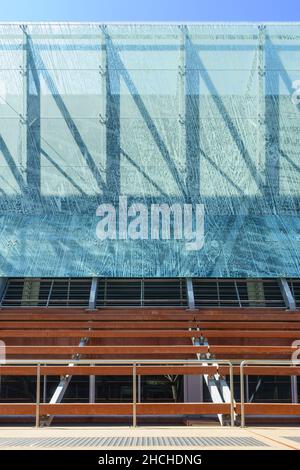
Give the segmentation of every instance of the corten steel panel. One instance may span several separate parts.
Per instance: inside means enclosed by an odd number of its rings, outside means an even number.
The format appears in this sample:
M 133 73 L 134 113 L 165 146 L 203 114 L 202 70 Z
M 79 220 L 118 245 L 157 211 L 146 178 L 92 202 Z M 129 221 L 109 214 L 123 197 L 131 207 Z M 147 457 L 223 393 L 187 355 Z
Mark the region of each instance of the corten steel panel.
M 127 366 L 116 366 L 110 365 L 108 366 L 76 366 L 71 369 L 67 366 L 52 366 L 40 367 L 40 374 L 49 376 L 66 375 L 70 374 L 70 370 L 72 372 L 72 376 L 86 376 L 90 375 L 103 376 L 133 376 L 133 367 Z M 218 369 L 216 366 L 137 366 L 136 371 L 137 375 L 147 376 L 173 374 L 176 375 L 197 375 L 207 373 L 211 375 L 217 373 Z M 37 367 L 29 366 L 2 366 L 0 369 L 0 376 L 37 376 Z M 222 368 L 222 371 L 228 373 L 229 367 L 225 368 Z
M 36 345 L 32 346 L 32 339 L 27 342 L 31 345 L 7 345 L 6 350 L 6 354 L 8 358 L 23 358 L 23 356 L 50 358 L 61 357 L 69 357 L 74 354 L 80 354 L 87 358 L 92 357 L 123 358 L 137 358 L 141 359 L 144 357 L 169 358 L 195 358 L 198 353 L 204 354 L 209 352 L 217 357 L 227 358 L 228 357 L 247 358 L 260 357 L 277 358 L 290 357 L 296 348 L 289 346 L 233 345 L 214 345 L 209 348 L 205 346 L 169 345 L 149 345 L 143 346 L 123 345 L 87 346 L 82 347 L 57 344 L 47 345 Z M 61 341 L 66 344 L 66 340 Z
M 244 375 L 265 376 L 287 376 L 300 375 L 300 368 L 296 366 L 246 366 L 248 367 L 244 367 L 243 371 Z M 239 371 L 235 370 L 233 371 L 238 375 L 239 375 Z
M 230 404 L 224 403 L 159 403 L 141 403 L 137 405 L 137 414 L 157 415 L 158 414 L 165 415 L 188 414 L 207 414 L 230 413 Z
M 300 415 L 300 404 L 282 403 L 252 403 L 245 403 L 245 415 L 292 415 L 296 416 Z M 240 414 L 241 408 L 240 404 L 236 404 L 236 412 Z
M 83 337 L 100 339 L 105 338 L 121 338 L 126 341 L 127 338 L 151 338 L 155 339 L 162 338 L 170 338 L 174 339 L 179 338 L 190 338 L 203 336 L 209 339 L 214 338 L 223 339 L 221 338 L 250 339 L 274 339 L 275 343 L 277 338 L 296 339 L 300 337 L 300 330 L 286 331 L 261 331 L 257 330 L 249 331 L 226 331 L 222 330 L 218 331 L 205 331 L 201 330 L 197 331 L 169 331 L 167 330 L 163 331 L 147 329 L 148 330 L 128 330 L 124 329 L 116 331 L 112 330 L 101 330 L 97 331 L 81 330 L 42 330 L 1 330 L 1 338 L 79 338 Z
M 132 415 L 132 405 L 128 404 L 109 404 L 62 404 L 56 405 L 58 404 L 40 404 L 40 414 L 58 413 L 62 415 L 81 415 L 79 414 L 90 415 L 100 414 L 107 415 Z M 0 404 L 0 415 L 35 415 L 36 411 L 36 404 Z
M 19 416 L 20 415 L 35 415 L 36 411 L 36 405 L 34 404 L 2 404 L 1 402 L 0 407 L 0 416 L 3 415 L 15 415 Z
M 297 98 L 300 52 L 300 24 L 274 25 L 270 24 L 128 25 L 66 24 L 14 25 L 4 24 L 0 29 L 0 276 L 85 276 L 130 277 L 139 276 L 170 277 L 174 276 L 239 277 L 299 276 L 300 258 L 300 220 L 299 216 L 300 174 L 298 161 L 300 114 Z M 120 195 L 127 196 L 129 206 L 134 202 L 142 202 L 150 213 L 151 203 L 205 204 L 204 247 L 188 252 L 185 239 L 98 240 L 96 208 L 105 201 L 117 207 Z
M 204 321 L 198 324 L 203 330 L 207 329 L 209 331 L 215 329 L 227 331 L 228 329 L 231 333 L 233 329 L 234 330 L 266 330 L 270 331 L 275 330 L 291 330 L 300 329 L 300 321 L 296 322 L 273 321 L 275 322 L 268 321 L 264 322 L 263 321 L 259 322 L 255 321 L 243 322 L 236 321 L 236 322 L 229 321 L 225 321 L 221 322 L 217 321 L 214 322 Z M 49 327 L 54 328 L 50 323 L 45 323 L 45 327 Z M 13 323 L 7 323 L 7 327 L 9 328 L 13 326 Z M 32 323 L 32 328 L 36 328 L 37 323 Z M 1 322 L 1 327 L 4 327 Z M 26 324 L 24 322 L 24 327 Z
M 209 334 L 216 329 L 220 331 L 231 332 L 233 337 L 235 334 L 232 330 L 263 331 L 268 331 L 269 335 L 273 330 L 283 332 L 284 329 L 287 334 L 290 329 L 290 334 L 293 334 L 295 330 L 300 329 L 300 321 L 296 322 L 207 322 L 166 322 L 166 325 L 162 322 L 122 322 L 120 325 L 120 321 L 112 322 L 107 321 L 99 322 L 89 322 L 79 321 L 75 322 L 45 321 L 0 321 L 1 331 L 20 328 L 31 330 L 44 330 L 78 330 L 91 328 L 94 330 L 119 330 L 121 325 L 126 330 L 138 330 L 142 329 L 170 331 L 171 330 L 179 330 L 191 328 L 203 328 L 202 332 Z
M 138 321 L 134 322 L 122 322 L 118 321 L 112 322 L 105 321 L 101 322 L 95 321 L 88 322 L 82 321 L 73 322 L 53 321 L 47 322 L 49 321 L 0 321 L 0 325 L 1 331 L 5 332 L 6 329 L 17 329 L 15 328 L 46 330 L 78 330 L 91 328 L 94 330 L 119 330 L 121 326 L 125 330 L 147 329 L 152 330 L 162 330 L 167 332 L 170 330 L 179 330 L 193 328 L 197 328 L 198 324 L 195 322 L 174 322 L 170 321 L 166 322 L 142 322 Z M 292 329 L 295 325 L 294 324 L 290 324 Z
M 118 403 L 110 404 L 81 404 L 74 403 L 70 404 L 40 404 L 40 414 L 77 415 L 131 415 L 133 411 L 133 404 L 124 404 Z M 183 404 L 181 403 L 152 403 L 147 404 L 137 404 L 137 414 L 141 415 L 145 414 L 150 415 L 166 414 L 166 415 L 189 414 L 199 414 L 203 413 L 207 414 L 226 413 L 230 413 L 230 404 L 196 403 Z M 35 414 L 35 405 L 27 404 L 20 404 L 16 405 L 8 404 L 0 404 L 0 414 L 22 414 L 27 415 Z
M 289 313 L 286 309 L 254 307 L 256 308 L 240 307 L 241 308 L 224 307 L 208 307 L 201 309 L 201 313 L 197 310 L 192 312 L 180 307 L 157 308 L 141 307 L 137 309 L 133 307 L 111 308 L 102 308 L 95 311 L 89 311 L 84 308 L 71 308 L 66 309 L 61 307 L 50 308 L 42 307 L 29 307 L 25 306 L 20 309 L 20 307 L 3 307 L 1 310 L 1 318 L 19 319 L 23 316 L 29 316 L 35 319 L 52 319 L 63 319 L 100 320 L 112 320 L 116 318 L 121 321 L 126 320 L 136 319 L 137 313 L 140 320 L 166 320 L 173 319 L 178 320 L 211 319 L 226 320 L 231 319 L 235 320 L 241 318 L 259 320 L 260 317 L 272 320 L 281 320 L 283 313 L 287 319 L 291 321 L 293 319 L 300 320 L 300 313 L 296 312 Z
M 158 355 L 158 356 L 167 354 L 176 356 L 181 355 L 195 355 L 198 353 L 207 353 L 209 349 L 205 346 L 188 346 L 176 345 L 162 346 L 158 345 L 144 346 L 116 346 L 112 345 L 108 346 L 86 346 L 82 347 L 76 346 L 64 346 L 60 345 L 44 346 L 14 346 L 10 345 L 6 347 L 6 353 L 9 358 L 12 355 L 30 355 L 34 356 L 55 355 L 70 355 L 74 354 L 97 355 L 133 355 Z
M 271 339 L 280 338 L 296 339 L 300 337 L 300 330 L 286 331 L 278 331 L 274 330 L 270 331 L 264 331 L 257 330 L 249 331 L 245 330 L 239 331 L 209 330 L 201 330 L 201 334 L 209 339 L 212 338 L 249 338 L 253 339 L 262 338 L 267 338 Z
M 124 338 L 122 339 L 131 338 L 191 338 L 201 336 L 201 332 L 189 331 L 169 331 L 167 330 L 163 331 L 147 329 L 142 331 L 130 330 L 123 329 L 116 331 L 111 331 L 107 330 L 101 331 L 77 330 L 61 330 L 57 331 L 53 330 L 5 330 L 1 331 L 1 338 L 24 338 L 28 337 L 37 338 L 79 338 L 83 337 L 92 338 Z M 290 333 L 284 337 L 292 337 L 296 335 L 290 334 Z M 284 332 L 280 332 L 281 335 Z
M 136 371 L 137 375 L 147 376 L 172 374 L 170 375 L 193 375 L 206 374 L 213 375 L 217 373 L 223 376 L 229 375 L 229 366 L 193 366 L 195 365 L 185 366 L 168 365 L 156 366 L 151 365 L 149 366 L 137 366 Z M 86 376 L 90 375 L 103 376 L 133 376 L 133 368 L 130 366 L 116 366 L 110 365 L 108 366 L 76 366 L 71 369 L 73 376 Z M 243 369 L 243 375 L 254 376 L 289 376 L 300 375 L 300 368 L 296 366 L 248 366 Z M 37 376 L 37 367 L 24 365 L 16 366 L 9 366 L 8 365 L 0 367 L 0 376 Z M 66 366 L 50 366 L 40 366 L 40 374 L 49 376 L 54 375 L 65 375 L 70 373 L 70 367 Z M 236 377 L 240 375 L 240 366 L 233 366 L 233 373 Z

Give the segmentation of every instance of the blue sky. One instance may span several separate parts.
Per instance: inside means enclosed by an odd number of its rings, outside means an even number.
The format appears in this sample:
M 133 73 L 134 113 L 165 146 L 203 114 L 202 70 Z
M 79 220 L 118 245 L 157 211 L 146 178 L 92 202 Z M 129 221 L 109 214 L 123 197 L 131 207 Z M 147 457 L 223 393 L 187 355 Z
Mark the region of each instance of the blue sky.
M 0 21 L 105 21 L 240 21 L 300 21 L 300 5 L 299 0 L 167 0 L 6 0 L 2 0 L 0 11 Z

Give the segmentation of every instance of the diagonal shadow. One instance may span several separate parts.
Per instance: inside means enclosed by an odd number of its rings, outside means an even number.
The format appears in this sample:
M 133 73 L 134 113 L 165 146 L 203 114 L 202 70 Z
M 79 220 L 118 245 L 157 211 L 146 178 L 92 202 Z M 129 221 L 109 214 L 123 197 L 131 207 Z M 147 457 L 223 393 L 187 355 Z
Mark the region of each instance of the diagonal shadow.
M 25 37 L 25 51 L 27 64 L 26 77 L 26 102 L 27 106 L 26 113 L 26 119 L 27 145 L 26 152 L 27 182 L 28 188 L 31 192 L 33 194 L 40 196 L 41 188 L 41 153 L 41 129 L 40 125 L 41 111 L 40 81 L 38 73 L 36 69 L 30 43 L 30 39 L 25 29 L 24 31 Z
M 106 66 L 105 81 L 106 103 L 105 102 L 106 110 L 106 176 L 106 182 L 109 193 L 108 194 L 114 198 L 117 198 L 120 193 L 121 185 L 120 160 L 121 156 L 120 151 L 120 76 L 117 70 L 116 70 L 112 77 Z M 105 41 L 106 65 L 110 62 L 109 50 Z
M 74 187 L 83 195 L 85 195 L 84 191 L 83 191 L 71 177 L 54 161 L 46 151 L 41 148 L 41 154 L 58 170 Z
M 9 168 L 18 184 L 22 193 L 25 192 L 26 187 L 25 186 L 22 176 L 18 169 L 16 164 L 6 144 L 1 134 L 0 135 L 0 153 L 1 151 L 7 163 Z
M 9 180 L 2 175 L 0 177 L 3 182 L 9 187 L 15 191 L 15 187 L 14 186 Z M 0 190 L 3 194 L 4 195 L 5 195 L 7 199 L 8 196 L 6 192 L 1 189 Z
M 106 190 L 106 185 L 93 158 L 88 149 L 80 133 L 69 112 L 52 79 L 41 58 L 40 54 L 36 51 L 39 63 L 40 72 L 45 80 L 50 91 L 51 91 L 53 98 L 61 113 L 68 127 L 70 132 L 74 139 L 81 153 L 94 177 L 95 178 L 100 189 Z M 32 41 L 30 38 L 30 44 Z
M 289 92 L 291 95 L 295 91 L 292 87 L 292 81 L 287 72 L 277 51 L 270 38 L 269 37 L 268 41 L 271 47 L 272 45 L 272 52 L 274 53 L 274 57 L 277 63 L 278 72 L 282 79 Z M 299 104 L 294 107 L 300 111 L 300 106 Z
M 281 156 L 285 159 L 286 159 L 289 164 L 296 170 L 299 172 L 300 172 L 300 166 L 299 166 L 284 152 L 281 148 L 279 151 Z
M 189 195 L 197 197 L 200 193 L 201 189 L 200 184 L 200 96 L 199 92 L 200 86 L 200 76 L 197 70 L 195 70 L 193 63 L 193 54 L 188 46 L 187 39 L 187 27 L 186 25 L 180 28 L 183 40 L 181 46 L 183 50 L 184 57 L 182 74 L 185 80 L 184 96 L 185 98 L 185 134 L 186 172 L 186 184 Z
M 224 268 L 227 268 L 225 261 L 225 259 L 229 260 L 235 252 L 235 245 L 240 234 L 246 222 L 247 214 L 240 213 L 230 219 L 232 219 L 232 223 L 226 224 L 226 227 L 223 227 L 224 233 L 224 237 L 222 243 L 222 247 L 220 252 L 214 264 L 208 272 L 206 276 L 209 277 L 218 277 L 221 273 Z M 226 252 L 224 251 L 226 246 Z
M 229 115 L 225 106 L 218 94 L 217 90 L 213 83 L 200 58 L 196 52 L 193 44 L 189 36 L 187 34 L 187 40 L 191 49 L 193 56 L 194 63 L 198 63 L 199 67 L 199 72 L 206 84 L 211 94 L 211 96 L 221 115 L 237 147 L 249 170 L 251 175 L 255 181 L 260 190 L 263 186 L 263 181 L 257 172 L 257 171 L 249 153 L 245 146 L 245 145 L 232 119 Z
M 272 58 L 274 58 L 277 64 L 277 68 L 279 76 L 280 75 L 288 90 L 291 94 L 293 93 L 292 82 L 287 72 L 277 51 L 275 46 L 269 36 L 268 39 L 268 43 L 271 49 L 273 54 Z
M 110 49 L 110 53 L 116 66 L 126 85 L 148 128 L 151 134 L 171 172 L 177 185 L 184 196 L 186 196 L 186 189 L 181 179 L 181 177 L 174 163 L 166 146 L 159 133 L 157 128 L 150 115 L 136 87 L 117 52 L 111 39 L 105 28 L 101 28 L 107 41 L 107 44 Z
M 6 274 L 10 274 L 15 273 L 15 266 L 14 266 L 7 260 L 8 256 L 3 253 L 3 249 L 1 250 L 3 254 L 3 256 L 0 252 L 0 267 L 2 272 Z M 1 219 L 0 221 L 0 226 L 1 224 Z
M 217 172 L 221 174 L 222 177 L 226 180 L 238 191 L 240 195 L 244 195 L 244 193 L 240 187 L 220 168 L 204 151 L 200 148 L 200 152 L 203 156 L 211 165 Z
M 197 54 L 194 46 L 190 38 L 187 33 L 186 39 L 189 44 L 194 63 L 198 63 L 199 67 L 199 73 L 205 81 L 206 85 L 210 91 L 211 96 L 217 107 L 236 145 L 259 189 L 263 188 L 263 181 L 259 176 L 248 151 L 245 146 L 238 132 L 221 99 L 218 94 L 217 90 L 213 83 L 200 58 Z M 231 224 L 228 224 L 223 246 L 226 246 L 226 256 L 230 255 L 234 250 L 234 248 L 237 238 L 245 223 L 248 211 L 247 204 L 246 207 L 241 207 L 237 217 L 233 217 Z M 243 195 L 243 191 L 223 172 L 221 168 L 218 168 L 216 164 L 200 149 L 201 154 L 221 173 L 224 178 L 238 190 L 241 195 Z M 222 249 L 214 264 L 214 265 L 208 273 L 208 277 L 211 277 L 219 275 L 218 271 L 223 255 Z
M 147 175 L 145 171 L 138 165 L 136 163 L 122 148 L 121 150 L 121 154 L 130 162 L 132 166 L 137 169 L 139 173 L 141 173 L 144 178 L 153 185 L 153 187 L 164 196 L 167 198 L 169 197 L 155 182 L 151 177 Z
M 268 106 L 269 113 L 266 112 L 266 123 L 269 128 L 269 133 L 273 146 L 275 146 L 276 153 L 270 156 L 270 162 L 268 166 L 273 168 L 273 172 L 275 175 L 276 179 L 273 177 L 277 185 L 277 194 L 279 194 L 279 173 L 280 163 L 279 159 L 280 155 L 286 159 L 293 167 L 299 171 L 299 168 L 295 164 L 280 148 L 280 126 L 279 117 L 280 113 L 279 106 L 279 77 L 281 77 L 290 94 L 293 94 L 292 82 L 284 66 L 276 48 L 269 36 L 268 39 L 268 45 L 270 50 L 266 58 L 270 61 L 270 52 L 271 50 L 271 59 L 274 59 L 276 64 L 276 83 L 267 81 L 267 87 L 271 89 L 270 96 L 266 97 L 266 102 Z M 272 69 L 272 63 L 268 64 L 268 61 L 266 66 L 267 72 Z M 295 107 L 300 111 L 300 106 Z M 267 118 L 269 114 L 270 119 Z
M 265 156 L 266 197 L 273 199 L 279 195 L 280 178 L 279 173 L 279 168 L 280 164 L 279 159 L 280 154 L 279 151 L 280 144 L 279 127 L 280 127 L 279 120 L 279 72 L 277 69 L 274 74 L 274 80 L 270 81 L 266 76 L 265 83 L 265 121 L 266 133 Z M 272 65 L 270 51 L 275 52 L 271 42 L 266 37 L 265 46 L 265 68 L 267 74 L 269 69 L 272 69 Z

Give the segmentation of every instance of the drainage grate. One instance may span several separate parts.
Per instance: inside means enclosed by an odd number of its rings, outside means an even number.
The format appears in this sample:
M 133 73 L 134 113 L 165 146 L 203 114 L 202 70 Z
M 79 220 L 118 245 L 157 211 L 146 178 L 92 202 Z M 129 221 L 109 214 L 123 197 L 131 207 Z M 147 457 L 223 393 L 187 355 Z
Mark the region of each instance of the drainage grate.
M 58 447 L 131 447 L 158 447 L 162 446 L 167 447 L 205 447 L 209 446 L 226 447 L 230 446 L 235 447 L 270 447 L 266 443 L 251 437 L 178 437 L 174 436 L 160 437 L 135 437 L 121 436 L 119 437 L 72 437 L 68 438 L 64 437 L 60 438 L 26 438 L 22 439 L 16 438 L 0 438 L 0 447 L 15 447 L 38 448 L 49 447 L 53 448 Z

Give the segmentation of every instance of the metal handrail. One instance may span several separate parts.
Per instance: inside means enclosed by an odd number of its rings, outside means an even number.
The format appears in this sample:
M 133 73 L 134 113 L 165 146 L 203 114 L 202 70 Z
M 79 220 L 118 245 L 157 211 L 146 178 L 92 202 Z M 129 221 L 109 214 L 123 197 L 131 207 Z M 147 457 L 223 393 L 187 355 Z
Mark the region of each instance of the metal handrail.
M 245 366 L 253 364 L 260 365 L 275 365 L 300 366 L 300 359 L 290 360 L 258 360 L 250 359 L 248 360 L 243 360 L 240 364 L 240 395 L 241 417 L 241 427 L 245 427 L 245 391 L 244 370 Z
M 133 408 L 133 427 L 136 427 L 137 423 L 137 399 L 136 388 L 138 372 L 137 371 L 137 366 L 144 364 L 148 365 L 153 364 L 165 365 L 178 364 L 187 366 L 187 371 L 189 365 L 202 367 L 204 365 L 213 365 L 218 367 L 221 365 L 225 365 L 229 366 L 230 386 L 230 417 L 231 427 L 234 427 L 234 409 L 235 405 L 234 401 L 233 384 L 233 365 L 231 361 L 227 360 L 206 359 L 202 361 L 198 359 L 194 360 L 172 360 L 144 359 L 128 360 L 122 359 L 118 360 L 114 359 L 113 360 L 93 359 L 89 360 L 85 359 L 79 359 L 70 369 L 71 375 L 76 375 L 76 365 L 94 365 L 104 364 L 111 365 L 116 364 L 129 365 L 133 367 L 132 374 L 133 396 L 132 406 Z M 36 402 L 36 413 L 35 417 L 36 427 L 39 427 L 40 415 L 40 400 L 41 366 L 46 367 L 52 364 L 62 364 L 66 365 L 70 364 L 70 360 L 56 360 L 52 359 L 48 360 L 13 360 L 9 359 L 2 362 L 0 366 L 10 365 L 16 365 L 20 364 L 25 365 L 37 365 Z
M 134 360 L 120 359 L 79 359 L 72 367 L 72 375 L 76 375 L 76 366 L 81 365 L 113 365 L 115 364 L 132 366 L 133 401 L 132 400 L 133 414 L 133 427 L 137 426 L 137 406 L 138 402 L 137 397 L 136 388 L 138 372 L 137 367 L 141 365 L 164 365 L 168 366 L 173 364 L 186 366 L 188 371 L 188 366 L 196 366 L 203 367 L 203 365 L 213 365 L 218 367 L 222 365 L 229 365 L 230 386 L 230 406 L 231 426 L 234 427 L 234 420 L 235 406 L 233 386 L 233 366 L 239 363 L 240 369 L 240 397 L 241 419 L 241 427 L 245 427 L 245 376 L 244 372 L 245 366 L 252 365 L 265 365 L 263 366 L 274 365 L 300 366 L 300 359 L 290 360 L 256 360 L 250 359 L 241 361 L 230 360 L 202 359 L 180 360 L 138 359 Z M 52 365 L 70 365 L 70 359 L 27 360 L 21 359 L 9 359 L 2 362 L 0 366 L 11 365 L 37 365 L 36 404 L 36 427 L 39 427 L 40 413 L 40 394 L 41 372 L 41 366 L 46 367 Z

